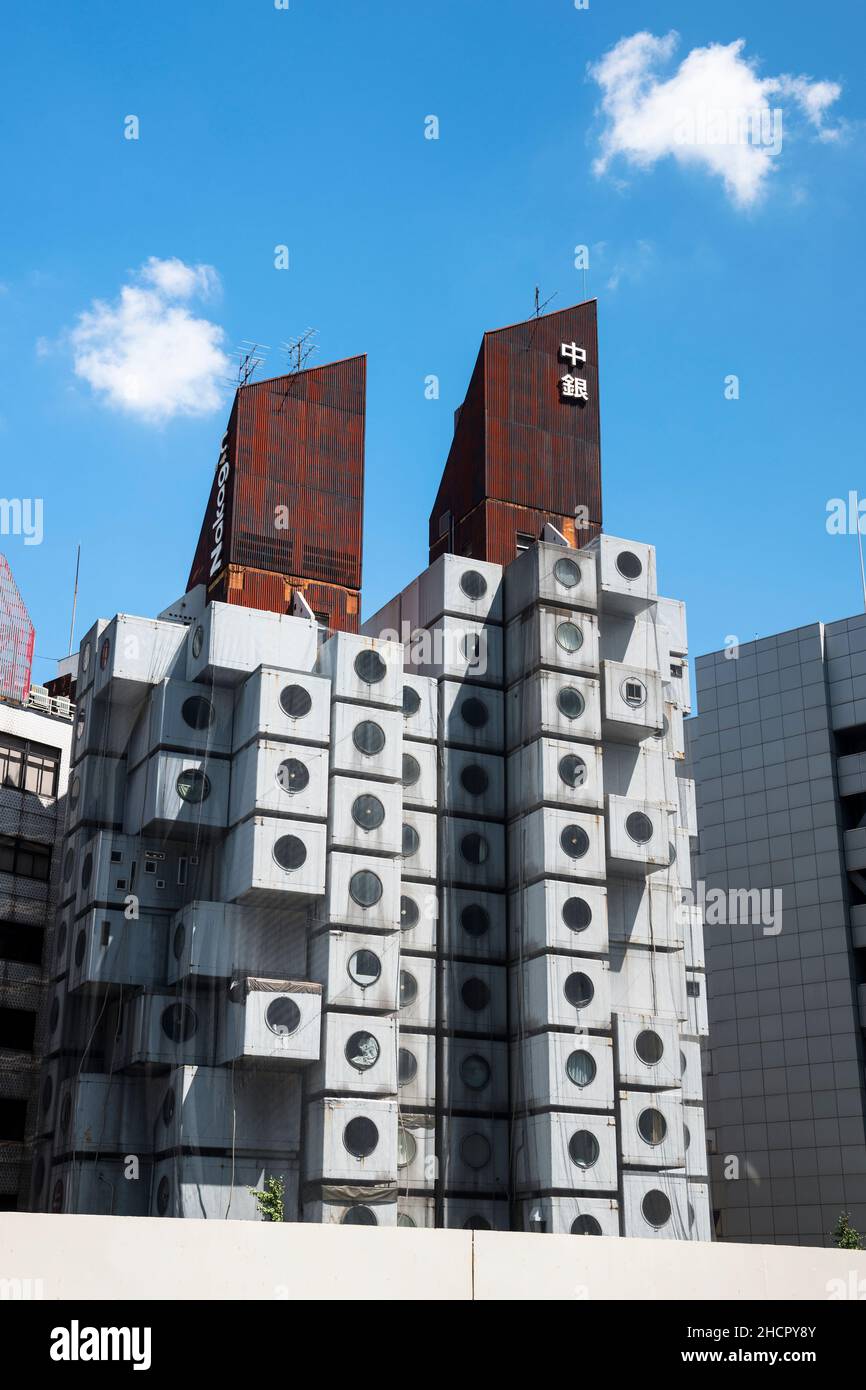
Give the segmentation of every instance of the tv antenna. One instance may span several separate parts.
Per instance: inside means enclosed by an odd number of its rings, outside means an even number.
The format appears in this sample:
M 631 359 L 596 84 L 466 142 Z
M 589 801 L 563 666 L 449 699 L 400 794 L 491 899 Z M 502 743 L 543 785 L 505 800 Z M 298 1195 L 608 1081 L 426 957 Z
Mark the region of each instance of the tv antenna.
M 534 313 L 536 318 L 539 318 L 544 308 L 556 297 L 558 292 L 555 292 L 542 303 L 540 303 L 540 289 L 536 285 L 534 297 L 535 303 Z
M 230 385 L 236 388 L 240 388 L 248 385 L 256 370 L 265 363 L 266 353 L 271 349 L 266 345 L 255 343 L 248 340 L 243 340 L 232 355 L 237 358 L 238 362 L 235 376 L 227 379 Z
M 297 337 L 281 344 L 282 348 L 286 354 L 288 367 L 291 373 L 296 373 L 302 370 L 311 355 L 317 351 L 317 344 L 313 341 L 318 334 L 318 330 L 310 327 Z

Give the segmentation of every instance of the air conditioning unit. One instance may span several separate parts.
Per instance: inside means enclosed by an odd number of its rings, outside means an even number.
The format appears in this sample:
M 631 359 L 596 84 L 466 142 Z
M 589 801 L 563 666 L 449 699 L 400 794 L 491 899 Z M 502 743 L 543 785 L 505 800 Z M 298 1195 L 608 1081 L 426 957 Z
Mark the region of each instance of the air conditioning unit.
M 609 1029 L 611 1021 L 610 990 L 610 968 L 607 962 L 588 958 L 546 954 L 524 962 L 520 970 L 512 973 L 510 984 L 511 992 L 510 1025 L 512 1033 L 550 1027 L 578 1029 Z
M 411 1113 L 401 1109 L 398 1114 L 397 1145 L 397 1180 L 399 1193 L 432 1191 L 435 1186 L 438 1170 L 435 1121 L 433 1116 Z
M 75 720 L 70 759 L 74 768 L 87 754 L 120 757 L 125 754 L 137 717 L 137 707 L 129 704 L 97 701 L 92 690 L 75 705 Z
M 322 1180 L 329 1183 L 384 1182 L 395 1181 L 397 1174 L 397 1102 L 392 1100 L 323 1098 L 308 1105 L 304 1152 L 306 1181 Z
M 625 1090 L 619 1092 L 620 1148 L 623 1164 L 645 1168 L 679 1168 L 685 1165 L 685 1153 L 683 1126 L 683 1108 L 680 1093 L 668 1091 L 657 1092 Z
M 398 979 L 400 946 L 399 933 L 373 936 L 354 931 L 331 930 L 314 937 L 310 944 L 310 974 L 323 986 L 323 1002 L 325 1006 L 352 1009 L 367 1013 L 392 1013 L 398 1008 Z
M 614 1011 L 650 1014 L 684 1022 L 687 1016 L 684 966 L 682 952 L 648 950 L 611 941 L 609 954 L 610 968 L 611 1004 Z
M 503 570 L 500 565 L 445 553 L 423 572 L 412 587 L 414 593 L 404 595 L 404 613 L 414 624 L 424 627 L 440 618 L 444 614 L 473 619 L 479 622 L 501 623 L 503 614 L 502 594 Z M 418 611 L 412 613 L 413 599 Z
M 322 1002 L 322 985 L 317 982 L 268 979 L 244 976 L 233 982 L 222 1003 L 220 1026 L 220 1044 L 217 1060 L 220 1064 L 247 1062 L 258 1066 L 292 1066 L 317 1060 L 320 1054 Z
M 481 962 L 471 963 L 452 960 L 443 962 L 440 969 L 441 1024 L 449 1031 L 484 1035 L 505 1036 L 507 1028 L 506 967 Z
M 397 1042 L 397 1097 L 402 1111 L 418 1109 L 434 1109 L 436 1102 L 436 1039 L 433 1034 L 406 1031 L 401 1018 Z M 403 963 L 411 970 L 411 965 L 408 960 Z
M 688 1186 L 684 1175 L 667 1172 L 649 1173 L 622 1173 L 622 1198 L 623 1234 L 628 1237 L 684 1240 L 690 1238 L 691 1231 L 688 1209 Z
M 436 810 L 438 803 L 438 781 L 440 754 L 435 744 L 412 741 L 404 738 L 402 758 L 402 799 L 405 806 L 420 810 Z
M 660 620 L 654 604 L 640 617 L 605 614 L 600 626 L 599 651 L 602 661 L 610 661 L 654 672 L 664 681 L 669 679 L 670 656 L 669 645 L 670 635 Z
M 125 1162 L 122 1157 L 112 1158 L 99 1158 L 98 1162 L 78 1161 L 55 1164 L 45 1174 L 43 1199 L 40 1203 L 41 1210 L 55 1214 L 135 1216 L 146 1215 L 150 1170 L 150 1165 L 146 1162 L 141 1164 L 138 1181 L 129 1181 L 125 1175 Z
M 506 1199 L 496 1200 L 446 1198 L 444 1204 L 444 1226 L 448 1229 L 509 1231 L 510 1227 L 509 1220 L 509 1205 Z
M 503 961 L 506 956 L 506 900 L 504 894 L 488 892 L 474 888 L 469 889 L 445 887 L 442 891 L 443 897 L 440 933 L 443 952 L 448 955 L 485 960 Z M 404 936 L 404 946 L 410 945 L 408 936 Z
M 321 1058 L 309 1071 L 307 1081 L 307 1096 L 313 1096 L 323 1092 L 332 1094 L 370 1096 L 397 1096 L 397 1026 L 395 1018 L 327 1010 L 324 1015 Z
M 342 1200 L 337 1200 L 338 1188 L 328 1187 L 329 1200 L 305 1201 L 303 1210 L 305 1223 L 329 1225 L 361 1225 L 388 1228 L 394 1228 L 400 1224 L 396 1191 L 390 1191 L 380 1195 L 377 1189 L 356 1189 L 350 1185 L 345 1190 L 345 1195 Z
M 190 839 L 213 837 L 227 827 L 230 762 L 192 754 L 157 752 L 140 765 L 129 775 L 124 816 L 124 830 L 127 835 L 169 836 L 181 834 Z
M 689 1178 L 707 1179 L 708 1175 L 708 1167 L 707 1144 L 704 1111 L 701 1105 L 684 1105 L 682 1111 L 686 1172 Z
M 436 679 L 404 671 L 402 701 L 404 738 L 435 741 L 438 733 L 438 688 Z
M 270 817 L 253 817 L 234 827 L 226 837 L 222 870 L 223 891 L 220 896 L 227 901 L 252 903 L 270 901 L 275 894 L 283 895 L 287 902 L 299 904 L 324 895 L 325 886 L 326 827 L 319 823 Z
M 279 905 L 271 909 L 197 900 L 188 904 L 173 918 L 169 931 L 167 983 L 171 985 L 184 981 L 223 981 L 242 975 L 276 978 L 297 978 L 304 974 L 306 957 L 306 923 L 299 924 L 294 930 Z
M 402 720 L 403 648 L 397 641 L 382 641 L 361 635 L 341 631 L 333 634 L 320 648 L 317 669 L 320 674 L 331 678 L 333 700 L 349 701 L 396 710 Z
M 689 1180 L 687 1184 L 687 1214 L 689 1226 L 689 1239 L 710 1242 L 713 1238 L 710 1204 L 710 1185 Z
M 603 661 L 601 665 L 602 715 L 602 728 L 605 738 L 641 740 L 661 733 L 664 728 L 664 707 L 660 676 L 644 668 Z
M 95 906 L 110 906 L 123 910 L 127 905 L 140 911 L 177 911 L 194 886 L 202 868 L 198 854 L 188 845 L 107 832 L 99 830 L 74 853 L 76 880 L 76 914 L 80 914 Z M 65 876 L 66 858 L 62 869 Z
M 584 741 L 599 741 L 601 737 L 601 711 L 599 682 L 591 677 L 570 675 L 556 671 L 539 670 L 525 680 L 512 686 L 507 693 L 507 744 L 509 752 L 540 737 L 566 738 Z
M 597 608 L 596 575 L 595 557 L 591 553 L 569 549 L 551 543 L 538 543 L 531 546 L 507 567 L 505 574 L 505 615 L 507 622 L 536 603 L 551 603 L 559 606 L 592 611 Z
M 153 687 L 135 726 L 128 749 L 129 767 L 133 768 L 159 749 L 171 749 L 201 755 L 230 755 L 232 746 L 233 703 L 230 691 L 215 688 L 208 692 L 203 691 L 201 686 L 167 678 Z
M 591 884 L 577 884 L 563 880 L 544 878 L 510 897 L 509 920 L 512 958 L 519 959 L 545 951 L 565 951 L 593 955 L 604 955 L 608 949 L 608 932 L 607 887 Z
M 651 1014 L 637 1015 L 618 1013 L 615 1018 L 618 1055 L 618 1084 L 629 1087 L 644 1087 L 655 1090 L 681 1087 L 681 1064 L 678 1028 L 675 1021 L 658 1018 Z
M 284 671 L 261 665 L 244 682 L 236 698 L 233 731 L 233 748 L 235 752 L 254 740 L 285 741 L 295 744 L 327 745 L 330 738 L 330 681 L 307 671 Z
M 523 679 L 541 666 L 570 674 L 599 675 L 599 640 L 597 619 L 592 615 L 548 607 L 534 607 L 526 610 L 505 629 L 505 682 L 508 687 Z
M 284 1186 L 284 1209 L 288 1220 L 296 1219 L 298 1207 L 298 1180 L 296 1157 L 241 1157 L 230 1155 L 215 1157 L 185 1153 L 153 1163 L 149 1215 L 155 1217 L 244 1221 L 259 1221 L 264 1219 L 253 1191 L 263 1192 L 266 1179 L 272 1177 L 280 1179 Z
M 611 874 L 641 876 L 669 866 L 671 859 L 671 841 L 672 817 L 661 803 L 644 802 L 611 795 L 606 797 L 607 860 Z
M 127 774 L 127 763 L 125 759 L 92 753 L 84 755 L 76 764 L 71 774 L 67 796 L 67 811 L 66 829 L 69 834 L 82 826 L 121 827 Z
M 147 1146 L 159 1151 L 188 1149 L 227 1149 L 242 1154 L 285 1156 L 298 1153 L 301 1092 L 301 1078 L 283 1070 L 254 1068 L 224 1068 L 213 1066 L 176 1067 L 166 1075 L 148 1079 Z
M 408 1196 L 401 1193 L 398 1197 L 397 1206 L 397 1227 L 429 1229 L 435 1228 L 435 1200 L 429 1197 Z
M 528 1233 L 548 1233 L 564 1235 L 593 1235 L 615 1237 L 619 1235 L 620 1214 L 618 1201 L 612 1197 L 559 1197 L 545 1196 L 528 1199 L 519 1204 L 520 1229 Z
M 514 1149 L 516 1160 L 515 1178 L 517 1190 L 608 1192 L 615 1195 L 617 1190 L 617 1159 L 616 1124 L 613 1115 L 549 1112 L 515 1121 Z
M 644 612 L 657 598 L 655 547 L 602 534 L 592 541 L 587 549 L 595 553 L 597 565 L 598 602 L 601 613 L 629 614 L 633 615 Z
M 328 838 L 328 849 L 383 856 L 400 855 L 403 844 L 403 826 L 401 788 L 399 784 L 365 780 L 355 777 L 335 776 L 330 779 Z
M 440 850 L 440 877 L 448 886 L 476 887 L 490 891 L 502 890 L 505 885 L 505 828 L 500 822 L 444 816 L 440 818 L 441 845 Z
M 687 970 L 686 978 L 687 1030 L 693 1036 L 709 1036 L 707 1003 L 706 977 L 703 973 L 692 970 Z
M 327 855 L 327 881 L 324 899 L 313 908 L 313 921 L 319 925 L 349 926 L 363 930 L 392 932 L 399 928 L 401 920 L 401 896 L 400 863 L 397 859 L 381 858 L 333 851 Z M 413 897 L 418 901 L 418 894 L 413 884 Z
M 439 685 L 439 724 L 445 743 L 492 752 L 501 752 L 504 744 L 505 730 L 505 697 L 501 691 L 471 686 L 457 680 L 443 680 Z
M 186 680 L 217 686 L 236 686 L 262 664 L 287 671 L 310 672 L 315 668 L 318 646 L 318 626 L 309 620 L 224 603 L 210 602 L 200 620 L 190 627 L 186 649 Z
M 333 719 L 330 757 L 332 774 L 349 774 L 373 779 L 400 782 L 402 775 L 402 718 L 399 711 L 369 707 L 337 701 L 333 706 Z
M 162 983 L 165 967 L 168 921 L 149 914 L 129 921 L 122 912 L 115 909 L 92 909 L 73 924 L 68 987 L 70 991 L 89 990 L 119 986 L 153 986 Z
M 678 1043 L 683 1101 L 702 1103 L 704 1099 L 700 1043 L 680 1037 Z
M 101 1154 L 115 1152 L 140 1154 L 151 1149 L 151 1135 L 148 1129 L 142 1081 L 89 1074 L 71 1076 L 60 1084 L 57 1100 L 54 1153 Z
M 529 812 L 544 804 L 595 811 L 603 809 L 604 795 L 601 746 L 542 737 L 512 752 L 508 759 L 508 817 L 512 818 Z
M 445 1189 L 449 1194 L 482 1193 L 494 1196 L 508 1191 L 508 1121 L 496 1120 L 484 1115 L 462 1116 L 450 1114 L 443 1119 L 443 1150 L 441 1158 L 442 1177 Z
M 446 747 L 444 751 L 443 770 L 443 794 L 442 809 L 447 812 L 486 819 L 501 820 L 505 818 L 505 766 L 503 756 Z
M 400 881 L 399 924 L 402 934 L 402 950 L 435 953 L 439 928 L 439 897 L 435 884 L 407 881 Z
M 399 1029 L 433 1029 L 436 1025 L 436 962 L 429 957 L 402 955 L 400 959 L 398 989 Z
M 501 627 L 467 618 L 444 615 L 432 623 L 413 631 L 408 649 L 408 657 L 419 674 L 431 677 L 454 679 L 460 682 L 501 687 L 503 680 L 503 636 Z
M 100 634 L 92 694 L 97 699 L 109 694 L 112 704 L 137 705 L 153 685 L 172 675 L 182 675 L 182 649 L 187 633 L 186 628 L 178 624 L 123 614 L 118 614 Z
M 208 996 L 198 995 L 193 1003 L 168 993 L 140 995 L 121 1004 L 110 1067 L 110 1071 L 213 1063 L 215 1050 L 214 1021 L 214 1003 Z
M 674 761 L 665 756 L 656 739 L 637 743 L 606 743 L 604 749 L 604 789 L 606 793 L 641 801 L 657 802 L 673 813 L 679 809 L 678 778 Z
M 443 1056 L 443 1092 L 441 1103 L 446 1111 L 469 1111 L 487 1114 L 507 1114 L 510 1108 L 509 1099 L 508 1045 L 504 1042 L 493 1041 L 487 1038 L 463 1038 L 451 1037 L 442 1040 Z
M 402 813 L 401 846 L 401 874 L 403 879 L 434 881 L 437 875 L 437 818 L 435 814 L 422 812 L 406 807 Z
M 551 1108 L 558 1110 L 614 1111 L 614 1095 L 613 1043 L 611 1039 L 586 1033 L 548 1031 L 525 1038 L 512 1048 L 512 1089 L 521 1110 L 530 1111 Z
M 77 669 L 75 677 L 76 685 L 76 699 L 79 703 L 83 697 L 92 687 L 97 667 L 100 642 L 100 638 L 109 625 L 110 619 L 99 618 L 91 627 L 82 639 L 79 648 Z
M 604 879 L 607 871 L 605 857 L 604 820 L 601 815 L 580 811 L 570 811 L 544 807 L 534 811 L 509 825 L 509 875 L 511 887 L 518 887 L 542 877 L 557 876 L 575 880 L 598 881 Z
M 669 884 L 644 878 L 618 879 L 610 878 L 607 883 L 608 925 L 611 940 L 627 944 L 677 950 L 683 946 L 684 933 L 678 891 Z
M 229 804 L 229 823 L 233 825 L 253 815 L 267 815 L 310 818 L 326 820 L 328 811 L 328 748 L 259 739 L 248 744 L 233 757 Z

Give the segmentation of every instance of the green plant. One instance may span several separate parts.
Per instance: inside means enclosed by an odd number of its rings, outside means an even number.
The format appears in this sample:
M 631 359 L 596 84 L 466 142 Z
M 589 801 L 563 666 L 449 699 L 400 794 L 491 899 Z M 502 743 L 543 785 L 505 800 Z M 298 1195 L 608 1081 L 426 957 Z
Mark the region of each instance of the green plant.
M 284 1222 L 284 1207 L 285 1185 L 281 1178 L 269 1175 L 265 1179 L 263 1192 L 255 1188 L 247 1189 L 256 1198 L 263 1221 Z
M 842 1212 L 837 1221 L 833 1234 L 834 1243 L 839 1249 L 858 1250 L 864 1249 L 861 1235 L 850 1223 L 849 1212 Z

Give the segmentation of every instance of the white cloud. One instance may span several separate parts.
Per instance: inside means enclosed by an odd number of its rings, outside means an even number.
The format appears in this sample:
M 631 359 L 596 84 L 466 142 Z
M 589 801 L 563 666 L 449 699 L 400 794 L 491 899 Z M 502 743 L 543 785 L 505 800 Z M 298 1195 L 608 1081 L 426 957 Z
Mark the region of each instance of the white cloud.
M 76 373 L 111 405 L 149 423 L 162 423 L 178 415 L 195 416 L 211 413 L 224 402 L 224 380 L 232 365 L 222 349 L 224 329 L 205 318 L 197 317 L 186 301 L 211 297 L 220 285 L 215 269 L 204 265 L 189 266 L 177 258 L 161 260 L 152 256 L 113 302 L 95 300 L 89 309 L 81 314 L 70 335 Z
M 659 77 L 659 70 L 672 59 L 680 38 L 674 31 L 661 38 L 644 31 L 621 40 L 588 70 L 602 90 L 602 109 L 607 121 L 601 137 L 601 152 L 593 167 L 597 174 L 604 174 L 619 155 L 636 168 L 647 170 L 668 155 L 684 166 L 700 168 L 721 178 L 732 201 L 743 208 L 757 202 L 781 152 L 783 139 L 804 122 L 822 142 L 838 138 L 840 129 L 825 126 L 827 112 L 840 96 L 840 85 L 803 76 L 758 77 L 755 60 L 743 58 L 744 40 L 692 49 L 670 78 Z

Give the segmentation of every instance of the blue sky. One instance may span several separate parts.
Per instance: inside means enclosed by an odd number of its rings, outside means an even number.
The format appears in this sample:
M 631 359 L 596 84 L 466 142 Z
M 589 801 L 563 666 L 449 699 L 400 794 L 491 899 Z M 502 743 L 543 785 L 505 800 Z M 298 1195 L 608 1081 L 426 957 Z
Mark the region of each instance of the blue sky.
M 0 235 L 0 439 L 3 495 L 44 498 L 44 542 L 0 537 L 37 628 L 35 679 L 48 679 L 68 640 L 75 544 L 83 544 L 77 637 L 98 614 L 155 612 L 183 591 L 214 465 L 230 391 L 207 414 L 153 418 L 114 399 L 85 362 L 80 316 L 103 300 L 102 355 L 119 294 L 152 258 L 194 267 L 195 295 L 174 304 L 197 323 L 183 370 L 202 352 L 243 339 L 270 343 L 269 372 L 284 368 L 279 342 L 315 325 L 320 363 L 364 350 L 369 354 L 364 609 L 369 614 L 426 564 L 426 519 L 482 332 L 529 315 L 536 283 L 555 309 L 584 297 L 574 246 L 590 246 L 587 292 L 599 298 L 605 529 L 656 543 L 662 589 L 688 601 L 692 654 L 860 608 L 856 537 L 826 534 L 827 499 L 866 487 L 863 464 L 864 195 L 862 53 L 866 17 L 839 0 L 778 5 L 601 2 L 578 11 L 571 0 L 443 0 L 432 6 L 385 0 L 292 0 L 286 12 L 266 0 L 155 0 L 139 8 L 92 0 L 85 6 L 17 6 L 5 16 L 0 93 L 5 214 Z M 744 39 L 739 55 L 711 58 L 714 83 L 780 79 L 767 99 L 784 110 L 784 143 L 773 159 L 719 172 L 699 150 L 690 162 L 665 150 L 664 105 L 696 90 L 679 67 L 693 50 Z M 638 45 L 639 96 L 610 57 L 607 88 L 586 71 L 645 29 L 664 43 Z M 288 245 L 290 269 L 274 269 L 274 246 Z M 440 400 L 425 400 L 424 379 L 439 376 Z M 425 116 L 438 116 L 439 140 L 424 139 Z M 725 399 L 725 377 L 739 377 L 739 400 Z M 129 114 L 141 122 L 137 141 L 123 138 Z

